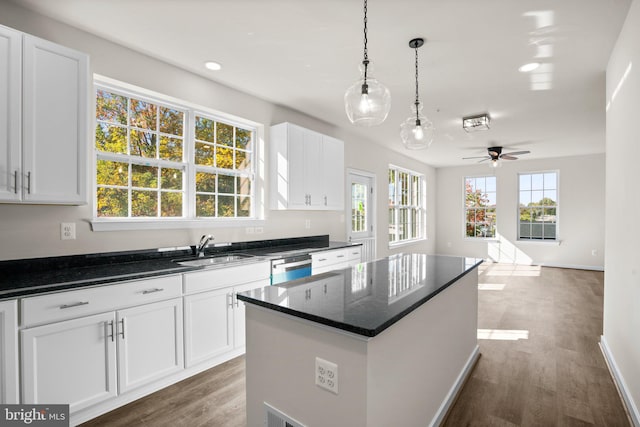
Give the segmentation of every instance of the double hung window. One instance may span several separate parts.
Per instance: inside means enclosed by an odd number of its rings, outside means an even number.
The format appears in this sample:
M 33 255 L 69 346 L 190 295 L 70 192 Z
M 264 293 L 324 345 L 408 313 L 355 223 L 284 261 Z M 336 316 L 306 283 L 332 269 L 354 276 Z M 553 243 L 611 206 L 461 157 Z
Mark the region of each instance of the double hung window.
M 496 238 L 496 177 L 494 176 L 483 176 L 481 177 L 465 177 L 465 236 L 468 238 Z
M 389 244 L 394 244 L 426 238 L 426 183 L 424 175 L 394 166 L 390 166 L 388 178 L 389 190 Z
M 96 84 L 96 113 L 95 146 L 96 164 L 95 217 L 102 220 L 193 219 L 212 218 L 221 219 L 254 218 L 254 166 L 255 128 L 220 118 L 213 112 L 204 112 L 178 102 L 165 102 L 162 96 L 143 95 L 116 87 Z
M 518 238 L 522 240 L 557 240 L 558 205 L 558 172 L 541 172 L 534 173 L 519 174 L 519 217 Z

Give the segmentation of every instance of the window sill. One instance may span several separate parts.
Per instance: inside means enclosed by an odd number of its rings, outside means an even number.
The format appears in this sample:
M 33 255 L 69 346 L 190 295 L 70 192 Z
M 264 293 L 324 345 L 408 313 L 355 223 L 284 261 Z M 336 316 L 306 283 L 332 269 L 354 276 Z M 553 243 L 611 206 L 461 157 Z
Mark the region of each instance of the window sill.
M 391 249 L 401 247 L 407 246 L 423 242 L 427 242 L 428 238 L 419 238 L 421 239 L 416 239 L 398 242 L 391 243 L 390 242 L 388 247 Z
M 146 230 L 169 229 L 191 229 L 193 228 L 242 227 L 263 226 L 266 221 L 254 218 L 247 218 L 228 220 L 194 219 L 181 219 L 141 219 L 137 220 L 133 219 L 94 219 L 87 221 L 91 224 L 92 232 L 113 231 Z
M 463 240 L 469 242 L 499 242 L 500 240 L 499 238 L 493 237 L 485 237 L 487 238 L 479 237 L 464 237 Z
M 521 239 L 517 239 L 517 244 L 522 244 L 543 245 L 547 245 L 558 246 L 560 245 L 562 241 L 560 240 L 539 240 Z

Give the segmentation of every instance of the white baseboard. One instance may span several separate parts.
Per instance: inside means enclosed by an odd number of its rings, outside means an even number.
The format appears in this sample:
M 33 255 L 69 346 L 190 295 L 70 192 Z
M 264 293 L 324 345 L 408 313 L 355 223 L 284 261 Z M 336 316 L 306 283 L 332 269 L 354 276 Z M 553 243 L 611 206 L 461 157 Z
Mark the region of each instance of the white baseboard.
M 614 381 L 622 397 L 629 416 L 634 427 L 640 427 L 640 411 L 633 400 L 625 381 L 619 370 L 617 365 L 608 345 L 605 337 L 601 335 L 600 346 Z
M 429 425 L 430 427 L 439 426 L 442 424 L 449 410 L 455 401 L 457 396 L 472 370 L 476 362 L 480 356 L 478 344 L 476 345 L 453 385 L 449 391 L 446 397 L 440 406 L 436 414 Z
M 604 271 L 604 267 L 602 266 L 577 265 L 569 264 L 542 263 L 539 265 L 546 267 L 562 268 L 571 269 L 587 270 L 598 271 Z

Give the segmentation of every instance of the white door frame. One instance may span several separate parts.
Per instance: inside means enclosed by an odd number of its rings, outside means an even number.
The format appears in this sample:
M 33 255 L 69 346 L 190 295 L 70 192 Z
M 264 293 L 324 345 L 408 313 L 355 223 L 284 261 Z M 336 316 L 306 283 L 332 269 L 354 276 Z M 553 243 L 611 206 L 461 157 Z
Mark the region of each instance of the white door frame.
M 376 174 L 367 171 L 351 168 L 347 168 L 347 174 L 345 196 L 345 215 L 348 219 L 345 221 L 346 227 L 346 234 L 348 241 L 352 241 L 351 234 L 351 201 L 352 203 L 351 180 L 351 176 L 359 176 L 371 180 L 371 191 L 369 199 L 369 204 L 367 213 L 370 227 L 370 237 L 374 239 L 374 256 L 375 254 L 375 242 L 377 242 L 377 229 L 376 225 L 377 221 L 377 217 L 376 213 L 377 207 L 376 201 L 377 189 L 377 178 Z

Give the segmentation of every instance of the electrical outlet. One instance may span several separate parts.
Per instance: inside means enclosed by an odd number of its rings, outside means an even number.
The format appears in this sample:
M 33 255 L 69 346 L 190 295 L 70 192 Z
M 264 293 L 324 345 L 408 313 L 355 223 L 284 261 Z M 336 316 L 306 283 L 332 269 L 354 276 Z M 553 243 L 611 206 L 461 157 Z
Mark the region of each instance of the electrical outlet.
M 248 234 L 254 234 L 254 227 L 246 227 L 245 229 L 245 233 Z
M 598 251 L 596 249 L 592 249 L 591 254 L 593 255 L 591 256 L 596 256 L 598 255 Z
M 325 360 L 318 357 L 315 358 L 315 383 L 320 387 L 328 390 L 338 395 L 338 368 L 337 364 Z
M 262 234 L 264 231 L 263 227 L 255 227 L 255 233 L 258 234 Z
M 60 236 L 61 240 L 72 240 L 76 239 L 76 234 L 75 223 L 61 223 L 60 226 Z

